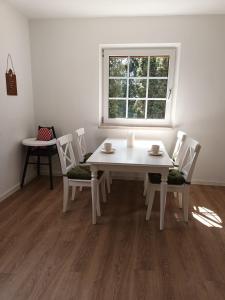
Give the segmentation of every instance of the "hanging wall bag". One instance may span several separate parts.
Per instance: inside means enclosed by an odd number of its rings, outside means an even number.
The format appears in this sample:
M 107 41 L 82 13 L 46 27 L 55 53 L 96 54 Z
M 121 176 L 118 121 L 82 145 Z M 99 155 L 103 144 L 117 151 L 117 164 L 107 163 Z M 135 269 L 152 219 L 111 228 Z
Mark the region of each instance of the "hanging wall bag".
M 7 61 L 6 75 L 5 73 L 6 79 L 7 95 L 17 95 L 17 85 L 16 76 L 14 68 L 12 59 L 10 54 L 8 54 Z M 10 69 L 9 65 L 9 61 L 10 61 L 11 67 Z

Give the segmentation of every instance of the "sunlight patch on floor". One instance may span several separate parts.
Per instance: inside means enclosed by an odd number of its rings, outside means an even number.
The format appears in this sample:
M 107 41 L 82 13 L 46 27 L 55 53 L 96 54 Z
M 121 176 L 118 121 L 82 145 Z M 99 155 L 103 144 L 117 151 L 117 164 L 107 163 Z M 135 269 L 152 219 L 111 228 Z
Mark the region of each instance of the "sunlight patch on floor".
M 204 225 L 208 227 L 210 227 L 223 228 L 222 223 L 223 223 L 220 217 L 213 211 L 207 208 L 198 206 L 199 207 L 193 206 L 194 210 L 194 212 L 192 212 L 193 217 Z

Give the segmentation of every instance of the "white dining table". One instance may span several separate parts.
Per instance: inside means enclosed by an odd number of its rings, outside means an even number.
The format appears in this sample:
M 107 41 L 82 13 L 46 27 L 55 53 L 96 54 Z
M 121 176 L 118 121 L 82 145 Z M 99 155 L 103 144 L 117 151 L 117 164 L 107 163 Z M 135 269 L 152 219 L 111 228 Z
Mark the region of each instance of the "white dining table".
M 160 205 L 160 230 L 164 229 L 164 217 L 167 189 L 167 179 L 169 168 L 173 166 L 172 162 L 162 142 L 158 140 L 135 140 L 133 146 L 134 147 L 127 147 L 127 139 L 107 138 L 96 150 L 86 162 L 90 165 L 92 176 L 92 223 L 96 225 L 96 213 L 97 191 L 97 181 L 98 171 L 129 172 L 135 173 L 134 172 L 146 174 L 147 173 L 161 173 Z M 148 151 L 153 144 L 158 144 L 163 152 L 161 156 L 151 156 Z M 104 153 L 101 151 L 105 142 L 112 143 L 112 147 L 116 150 L 111 154 Z

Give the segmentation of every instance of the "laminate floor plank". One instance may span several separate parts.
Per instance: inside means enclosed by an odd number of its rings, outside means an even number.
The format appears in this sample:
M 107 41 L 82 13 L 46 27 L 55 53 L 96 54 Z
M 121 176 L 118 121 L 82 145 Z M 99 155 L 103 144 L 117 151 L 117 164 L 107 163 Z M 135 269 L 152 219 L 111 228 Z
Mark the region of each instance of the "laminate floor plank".
M 106 300 L 119 299 L 140 300 L 144 299 L 165 300 L 171 299 L 220 300 L 225 299 L 225 187 L 197 186 L 191 186 L 191 199 L 188 225 L 183 222 L 183 215 L 173 194 L 168 194 L 165 219 L 165 231 L 159 232 L 159 194 L 157 193 L 154 203 L 150 222 L 145 221 L 146 208 L 144 204 L 143 191 L 143 182 L 113 180 L 112 193 L 107 198 L 107 203 L 101 203 L 102 215 L 94 227 L 91 222 L 91 196 L 90 189 L 86 188 L 82 192 L 78 192 L 76 200 L 70 203 L 70 212 L 62 214 L 62 183 L 61 178 L 55 178 L 55 187 L 53 191 L 49 190 L 48 178 L 42 177 L 32 182 L 0 204 L 0 300 Z

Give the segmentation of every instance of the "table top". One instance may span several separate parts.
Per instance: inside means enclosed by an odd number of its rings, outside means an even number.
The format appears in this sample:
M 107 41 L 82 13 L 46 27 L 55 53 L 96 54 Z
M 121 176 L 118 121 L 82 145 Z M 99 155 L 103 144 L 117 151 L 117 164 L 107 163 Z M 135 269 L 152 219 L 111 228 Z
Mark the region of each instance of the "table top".
M 32 147 L 44 147 L 54 145 L 56 144 L 56 139 L 54 139 L 47 141 L 41 141 L 36 139 L 38 138 L 27 138 L 22 141 L 22 144 L 29 147 L 29 146 Z
M 156 140 L 135 140 L 133 147 L 127 147 L 127 139 L 117 139 L 107 138 L 96 150 L 86 162 L 90 164 L 103 165 L 122 165 L 141 166 L 164 167 L 172 167 L 173 165 L 171 160 L 166 150 L 162 141 Z M 162 156 L 153 156 L 149 154 L 148 150 L 150 150 L 153 144 L 158 144 L 163 152 Z M 112 143 L 112 147 L 115 148 L 115 152 L 111 154 L 100 152 L 106 142 Z

